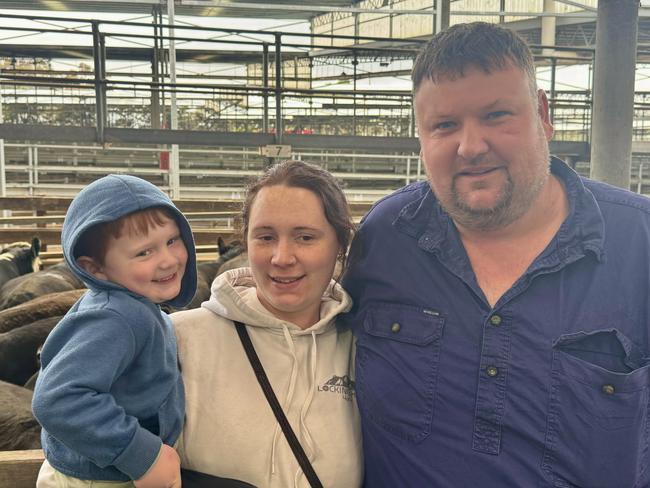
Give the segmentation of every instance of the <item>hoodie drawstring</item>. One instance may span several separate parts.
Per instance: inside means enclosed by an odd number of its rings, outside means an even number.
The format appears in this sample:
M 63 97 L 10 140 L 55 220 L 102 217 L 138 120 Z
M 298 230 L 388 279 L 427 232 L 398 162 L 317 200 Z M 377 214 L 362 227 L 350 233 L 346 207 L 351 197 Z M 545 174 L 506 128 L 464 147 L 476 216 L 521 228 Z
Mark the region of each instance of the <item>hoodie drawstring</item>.
M 310 357 L 310 370 L 311 375 L 307 397 L 301 408 L 300 415 L 300 420 L 301 432 L 304 438 L 303 448 L 310 462 L 313 463 L 315 455 L 315 445 L 310 432 L 305 423 L 306 416 L 314 398 L 316 385 L 317 357 L 317 343 L 315 331 L 311 331 L 312 345 Z M 299 479 L 305 475 L 300 468 L 296 473 L 294 480 L 294 487 L 297 488 Z
M 298 369 L 297 367 L 298 361 L 292 336 L 287 327 L 283 324 L 283 333 L 293 359 L 291 372 L 288 392 L 282 406 L 285 413 L 288 417 L 286 406 L 291 404 L 295 390 Z M 273 438 L 271 456 L 271 475 L 275 474 L 275 455 L 277 440 L 281 431 L 280 425 L 276 421 L 276 426 Z

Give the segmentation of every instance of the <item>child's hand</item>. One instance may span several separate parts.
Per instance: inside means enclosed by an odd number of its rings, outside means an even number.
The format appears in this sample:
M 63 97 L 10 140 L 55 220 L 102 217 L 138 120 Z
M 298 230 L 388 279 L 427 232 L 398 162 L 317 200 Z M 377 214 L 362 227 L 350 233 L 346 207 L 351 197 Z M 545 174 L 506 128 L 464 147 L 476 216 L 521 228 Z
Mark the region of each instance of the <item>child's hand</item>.
M 134 482 L 135 488 L 181 488 L 180 459 L 176 451 L 170 446 L 163 444 L 158 458 L 154 464 L 144 476 Z

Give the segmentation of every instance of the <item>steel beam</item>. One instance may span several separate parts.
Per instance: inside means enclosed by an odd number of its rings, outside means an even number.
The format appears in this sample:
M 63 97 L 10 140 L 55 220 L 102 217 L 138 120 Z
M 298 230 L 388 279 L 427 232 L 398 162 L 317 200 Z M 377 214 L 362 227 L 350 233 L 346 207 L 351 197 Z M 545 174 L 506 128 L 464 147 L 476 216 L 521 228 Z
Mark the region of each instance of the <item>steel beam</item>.
M 105 70 L 105 42 L 103 37 L 99 30 L 99 25 L 97 21 L 92 21 L 93 48 L 94 70 L 94 79 L 96 99 L 96 140 L 100 143 L 104 143 L 104 133 L 106 125 L 106 81 L 104 72 Z
M 258 147 L 275 143 L 273 134 L 242 132 L 222 132 L 179 130 L 175 131 L 146 129 L 107 128 L 105 132 L 106 142 L 118 144 L 166 144 L 177 143 L 187 145 L 251 147 Z M 342 136 L 285 134 L 283 139 L 284 143 L 290 145 L 295 149 L 341 149 L 400 152 L 419 153 L 419 143 L 417 137 Z M 90 127 L 55 126 L 12 124 L 0 124 L 0 137 L 12 141 L 44 141 L 90 143 L 95 142 L 95 129 Z M 551 141 L 551 152 L 559 156 L 572 155 L 584 162 L 589 159 L 589 146 L 588 142 Z
M 283 133 L 282 112 L 282 70 L 281 47 L 281 34 L 276 32 L 275 37 L 275 144 L 282 144 Z
M 631 150 L 634 109 L 634 93 L 638 14 L 639 0 L 599 0 L 598 5 L 598 18 L 596 32 L 596 53 L 594 79 L 594 90 L 592 120 L 591 177 L 625 189 L 630 189 Z
M 176 85 L 176 63 L 175 32 L 174 27 L 175 21 L 174 0 L 168 0 L 167 3 L 168 24 L 169 34 L 168 40 L 169 44 L 169 69 L 171 89 L 170 94 L 171 107 L 170 108 L 170 127 L 172 131 L 178 130 L 178 115 Z M 180 167 L 179 148 L 178 144 L 172 144 L 171 147 L 169 173 L 169 184 L 172 198 L 180 198 Z
M 263 43 L 262 70 L 262 84 L 265 89 L 263 96 L 263 108 L 262 131 L 264 134 L 268 133 L 269 100 L 268 99 L 269 78 L 268 68 L 269 70 L 269 54 L 268 43 Z

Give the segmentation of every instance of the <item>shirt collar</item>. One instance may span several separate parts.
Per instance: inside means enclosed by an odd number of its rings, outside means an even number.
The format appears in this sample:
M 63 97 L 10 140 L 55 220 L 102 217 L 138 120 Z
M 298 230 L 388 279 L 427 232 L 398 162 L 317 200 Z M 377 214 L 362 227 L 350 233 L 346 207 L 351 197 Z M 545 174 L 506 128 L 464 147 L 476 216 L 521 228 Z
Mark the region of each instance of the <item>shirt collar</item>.
M 552 157 L 550 163 L 552 174 L 559 178 L 564 185 L 569 204 L 569 214 L 561 226 L 554 238 L 540 258 L 544 257 L 562 261 L 575 260 L 590 251 L 600 262 L 604 257 L 604 243 L 605 233 L 603 216 L 593 195 L 585 186 L 582 178 L 559 158 Z M 417 239 L 419 247 L 426 251 L 444 254 L 451 259 L 463 259 L 464 253 L 457 253 L 462 246 L 455 224 L 439 203 L 428 185 L 422 189 L 422 197 L 406 205 L 399 213 L 393 224 L 400 231 Z

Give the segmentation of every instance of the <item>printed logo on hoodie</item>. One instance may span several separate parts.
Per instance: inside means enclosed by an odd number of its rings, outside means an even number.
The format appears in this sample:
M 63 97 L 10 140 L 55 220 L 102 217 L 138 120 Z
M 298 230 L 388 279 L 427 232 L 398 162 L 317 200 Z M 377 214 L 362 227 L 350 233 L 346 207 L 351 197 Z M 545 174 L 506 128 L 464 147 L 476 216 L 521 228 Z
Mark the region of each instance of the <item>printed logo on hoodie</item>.
M 339 394 L 347 401 L 351 401 L 354 394 L 355 383 L 348 375 L 340 376 L 334 375 L 331 379 L 327 380 L 324 384 L 318 387 L 318 392 L 325 392 Z

